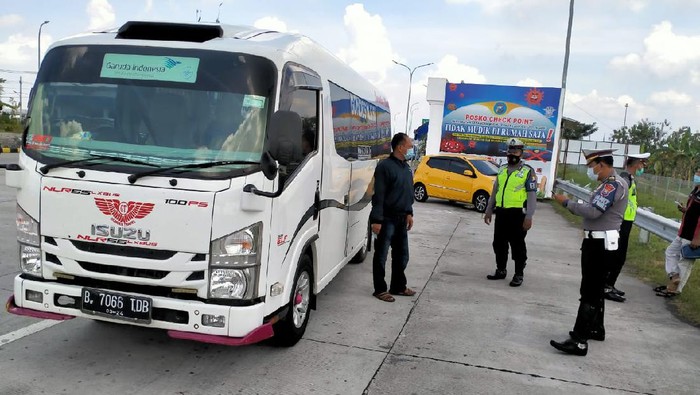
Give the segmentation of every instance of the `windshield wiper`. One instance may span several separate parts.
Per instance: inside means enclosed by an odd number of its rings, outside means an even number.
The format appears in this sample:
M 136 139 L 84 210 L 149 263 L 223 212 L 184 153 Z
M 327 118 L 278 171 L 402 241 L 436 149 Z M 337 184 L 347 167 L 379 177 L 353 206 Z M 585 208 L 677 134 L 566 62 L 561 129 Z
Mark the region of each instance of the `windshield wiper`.
M 128 177 L 128 181 L 132 184 L 136 182 L 140 178 L 172 170 L 181 169 L 198 169 L 229 165 L 243 165 L 247 164 L 254 165 L 259 165 L 261 162 L 251 161 L 215 161 L 213 162 L 207 162 L 173 166 L 169 167 L 164 167 L 133 174 Z
M 83 163 L 103 161 L 105 160 L 122 162 L 142 165 L 149 166 L 158 166 L 156 165 L 141 161 L 125 158 L 102 155 L 92 154 L 88 154 L 92 157 L 82 159 L 59 162 L 42 166 L 39 170 L 42 174 L 47 174 L 49 170 L 59 167 L 63 167 L 69 165 Z

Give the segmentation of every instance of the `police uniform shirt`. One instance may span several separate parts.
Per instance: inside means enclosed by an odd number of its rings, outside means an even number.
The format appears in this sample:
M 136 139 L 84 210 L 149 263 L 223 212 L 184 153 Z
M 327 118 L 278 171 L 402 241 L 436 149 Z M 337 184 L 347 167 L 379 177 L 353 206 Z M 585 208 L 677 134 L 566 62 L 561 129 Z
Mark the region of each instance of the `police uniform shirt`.
M 566 206 L 572 213 L 583 217 L 583 229 L 591 231 L 619 230 L 623 219 L 624 213 L 626 209 L 628 196 L 628 187 L 626 182 L 613 170 L 612 174 L 593 191 L 589 203 L 578 203 L 570 200 Z

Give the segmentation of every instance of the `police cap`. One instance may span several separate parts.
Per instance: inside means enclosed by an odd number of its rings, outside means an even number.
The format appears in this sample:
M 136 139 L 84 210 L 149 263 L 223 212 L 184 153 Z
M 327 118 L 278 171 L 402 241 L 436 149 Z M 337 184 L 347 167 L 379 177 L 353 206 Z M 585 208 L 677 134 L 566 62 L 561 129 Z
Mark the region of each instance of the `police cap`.
M 636 154 L 629 154 L 627 155 L 628 159 L 633 159 L 645 161 L 646 160 L 650 157 L 650 153 L 638 153 Z
M 586 163 L 589 164 L 596 158 L 610 157 L 614 156 L 611 154 L 617 149 L 611 149 L 582 149 L 582 153 L 583 153 L 586 159 Z

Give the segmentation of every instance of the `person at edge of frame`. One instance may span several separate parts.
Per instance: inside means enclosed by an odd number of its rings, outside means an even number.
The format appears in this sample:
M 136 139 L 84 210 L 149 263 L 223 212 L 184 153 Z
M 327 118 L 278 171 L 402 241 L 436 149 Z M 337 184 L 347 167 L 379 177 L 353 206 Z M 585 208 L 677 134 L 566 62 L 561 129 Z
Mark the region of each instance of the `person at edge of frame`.
M 693 188 L 689 195 L 685 206 L 676 201 L 677 207 L 683 214 L 678 234 L 674 240 L 670 243 L 665 252 L 665 268 L 669 280 L 667 285 L 654 288 L 657 296 L 667 297 L 673 297 L 679 295 L 687 282 L 690 276 L 695 259 L 684 257 L 681 250 L 688 245 L 693 251 L 700 247 L 700 167 L 697 167 L 693 179 Z
M 636 217 L 636 212 L 638 207 L 637 196 L 637 188 L 635 177 L 640 177 L 644 172 L 647 160 L 650 156 L 650 152 L 640 154 L 627 154 L 626 169 L 620 173 L 620 177 L 624 179 L 628 185 L 628 202 L 620 230 L 620 236 L 619 245 L 615 260 L 607 275 L 605 287 L 605 298 L 617 302 L 625 302 L 625 292 L 620 290 L 615 287 L 617 280 L 626 260 L 630 234 Z
M 393 295 L 412 296 L 417 293 L 408 287 L 405 272 L 409 259 L 409 248 L 407 231 L 411 230 L 413 226 L 413 173 L 407 162 L 415 156 L 412 139 L 406 133 L 397 133 L 391 140 L 392 152 L 389 157 L 383 160 L 377 165 L 374 175 L 374 191 L 370 215 L 371 231 L 378 236 L 374 244 L 373 269 L 373 279 L 374 291 L 373 296 L 382 301 L 389 302 L 395 302 Z M 385 280 L 385 266 L 389 247 L 391 247 L 391 277 L 389 291 Z
M 512 138 L 507 141 L 507 164 L 501 166 L 493 185 L 493 190 L 490 196 L 484 216 L 484 222 L 489 226 L 494 212 L 496 216 L 494 227 L 494 238 L 492 244 L 496 260 L 496 269 L 494 275 L 487 275 L 488 280 L 498 280 L 506 278 L 507 274 L 508 252 L 510 246 L 515 266 L 515 273 L 509 285 L 515 287 L 522 285 L 527 258 L 527 250 L 525 240 L 527 231 L 531 228 L 537 202 L 537 182 L 534 170 L 522 161 L 524 144 L 520 139 Z
M 613 149 L 604 149 L 582 150 L 587 162 L 587 175 L 593 181 L 599 181 L 600 185 L 593 191 L 589 203 L 578 203 L 570 200 L 563 194 L 553 194 L 553 198 L 572 213 L 583 217 L 583 239 L 581 249 L 581 266 L 582 276 L 580 290 L 580 302 L 573 330 L 569 332 L 569 338 L 561 343 L 551 339 L 550 345 L 565 353 L 581 356 L 587 355 L 589 339 L 601 341 L 605 340 L 604 313 L 604 288 L 606 276 L 613 261 L 618 247 L 619 231 L 627 205 L 628 197 L 628 187 L 626 182 L 618 175 L 613 167 Z

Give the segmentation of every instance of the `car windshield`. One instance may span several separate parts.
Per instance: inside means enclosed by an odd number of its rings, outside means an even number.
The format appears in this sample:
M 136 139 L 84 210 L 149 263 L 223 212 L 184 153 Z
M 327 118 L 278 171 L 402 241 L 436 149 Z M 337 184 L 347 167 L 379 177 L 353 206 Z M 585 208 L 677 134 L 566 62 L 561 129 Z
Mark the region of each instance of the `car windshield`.
M 125 158 L 131 161 L 102 161 L 92 165 L 96 169 L 130 172 L 157 167 L 168 167 L 215 161 L 230 161 L 231 165 L 211 167 L 193 167 L 186 173 L 178 172 L 182 177 L 229 177 L 259 161 L 265 141 L 266 129 L 276 78 L 275 66 L 270 60 L 246 54 L 171 48 L 116 46 L 75 46 L 55 48 L 48 53 L 43 63 L 33 92 L 24 149 L 28 155 L 45 164 L 73 161 L 92 155 L 100 155 Z
M 498 167 L 491 162 L 487 160 L 470 160 L 471 164 L 482 174 L 488 176 L 494 176 L 498 174 Z

